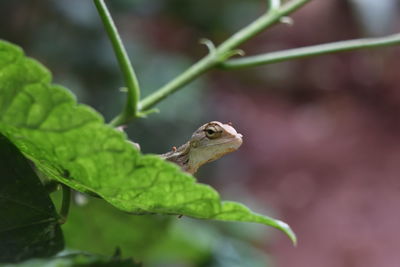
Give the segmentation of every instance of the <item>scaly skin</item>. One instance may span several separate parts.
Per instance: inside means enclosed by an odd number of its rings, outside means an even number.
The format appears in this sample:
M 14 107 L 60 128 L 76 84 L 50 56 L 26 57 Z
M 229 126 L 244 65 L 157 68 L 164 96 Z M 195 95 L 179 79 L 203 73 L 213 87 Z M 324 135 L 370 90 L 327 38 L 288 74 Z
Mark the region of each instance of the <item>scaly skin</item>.
M 237 150 L 242 145 L 242 135 L 238 133 L 230 124 L 224 124 L 217 121 L 213 121 L 203 125 L 194 132 L 190 140 L 186 143 L 178 148 L 175 148 L 171 151 L 161 155 L 162 158 L 175 163 L 181 167 L 183 171 L 193 174 L 197 171 L 199 167 L 206 163 L 216 160 L 227 154 Z

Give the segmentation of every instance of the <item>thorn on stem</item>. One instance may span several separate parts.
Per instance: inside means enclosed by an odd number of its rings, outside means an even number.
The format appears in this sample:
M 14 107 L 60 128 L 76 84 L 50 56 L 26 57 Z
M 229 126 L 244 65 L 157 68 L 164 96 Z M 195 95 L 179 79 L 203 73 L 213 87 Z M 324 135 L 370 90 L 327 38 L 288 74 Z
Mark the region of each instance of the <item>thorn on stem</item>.
M 203 38 L 199 40 L 200 44 L 202 44 L 206 45 L 208 49 L 210 54 L 214 54 L 216 52 L 216 48 L 212 41 L 208 39 L 204 38 Z
M 235 49 L 228 52 L 228 58 L 229 58 L 236 55 L 240 56 L 244 56 L 245 54 L 244 50 L 240 49 Z
M 284 24 L 288 24 L 286 25 L 292 26 L 294 24 L 294 20 L 290 17 L 286 16 L 282 16 L 284 17 L 281 17 L 279 21 Z
M 172 149 L 173 152 L 176 152 L 177 150 L 176 146 L 173 146 Z
M 234 55 L 245 56 L 245 54 L 246 54 L 244 50 L 240 49 L 237 49 L 233 51 L 235 52 Z
M 233 49 L 235 50 L 231 50 L 224 53 L 221 57 L 221 61 L 224 61 L 236 55 L 243 56 L 245 55 L 245 52 L 241 49 Z

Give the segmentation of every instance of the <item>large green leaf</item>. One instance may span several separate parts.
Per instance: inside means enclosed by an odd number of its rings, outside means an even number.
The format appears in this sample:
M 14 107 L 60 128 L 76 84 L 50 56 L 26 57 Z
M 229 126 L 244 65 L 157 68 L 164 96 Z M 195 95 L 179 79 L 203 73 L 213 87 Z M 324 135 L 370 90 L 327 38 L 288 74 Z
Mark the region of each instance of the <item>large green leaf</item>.
M 49 176 L 62 182 L 79 191 L 95 193 L 119 209 L 138 214 L 149 213 L 178 214 L 203 219 L 254 222 L 272 226 L 283 231 L 295 242 L 295 235 L 286 223 L 253 212 L 241 204 L 221 201 L 217 192 L 208 185 L 200 184 L 191 176 L 182 172 L 176 165 L 166 162 L 155 155 L 143 155 L 127 142 L 124 134 L 105 124 L 103 118 L 90 107 L 78 104 L 69 91 L 59 86 L 51 84 L 51 74 L 37 62 L 24 56 L 19 48 L 7 42 L 0 42 L 0 131 L 7 135 L 35 164 L 39 170 Z
M 42 257 L 51 256 L 63 248 L 63 238 L 58 220 L 59 219 L 52 202 L 36 174 L 21 153 L 10 141 L 0 134 L 0 262 L 15 262 L 34 257 Z

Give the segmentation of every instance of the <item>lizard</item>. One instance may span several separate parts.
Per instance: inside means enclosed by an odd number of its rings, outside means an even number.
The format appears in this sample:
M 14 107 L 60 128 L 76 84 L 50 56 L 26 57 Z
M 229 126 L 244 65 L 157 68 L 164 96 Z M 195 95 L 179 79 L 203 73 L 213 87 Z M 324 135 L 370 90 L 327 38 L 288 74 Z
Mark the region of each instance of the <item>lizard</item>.
M 226 124 L 216 121 L 211 121 L 198 128 L 192 135 L 189 141 L 177 148 L 173 147 L 172 151 L 158 155 L 162 158 L 178 165 L 184 171 L 193 175 L 197 171 L 199 167 L 209 162 L 214 161 L 229 153 L 236 151 L 242 145 L 242 134 L 238 133 L 230 122 Z M 140 151 L 140 145 L 131 141 L 127 141 L 138 150 Z M 54 190 L 52 181 L 47 186 L 49 190 Z M 124 131 L 124 127 L 117 127 L 117 131 Z M 64 176 L 69 176 L 69 172 L 65 170 Z M 92 195 L 98 197 L 98 195 L 94 193 L 89 193 Z M 61 221 L 63 224 L 66 218 L 62 218 Z
M 179 165 L 183 171 L 193 174 L 198 170 L 198 168 L 206 163 L 216 160 L 229 153 L 236 151 L 242 145 L 242 135 L 233 128 L 231 123 L 226 124 L 216 121 L 212 121 L 203 125 L 193 133 L 189 141 L 177 148 L 173 147 L 172 151 L 159 155 L 161 158 Z

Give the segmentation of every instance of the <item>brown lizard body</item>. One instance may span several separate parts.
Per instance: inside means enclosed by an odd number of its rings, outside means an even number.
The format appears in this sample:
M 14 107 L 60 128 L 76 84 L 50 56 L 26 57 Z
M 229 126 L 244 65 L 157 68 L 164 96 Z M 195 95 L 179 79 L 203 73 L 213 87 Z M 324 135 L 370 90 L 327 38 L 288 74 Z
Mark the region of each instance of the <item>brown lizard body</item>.
M 172 151 L 160 155 L 161 157 L 178 165 L 186 172 L 193 174 L 197 171 L 199 167 L 206 163 L 216 160 L 227 154 L 237 150 L 242 145 L 242 135 L 238 133 L 230 124 L 224 124 L 217 121 L 213 121 L 203 125 L 194 132 L 190 140 L 183 145 L 177 148 L 173 147 Z

